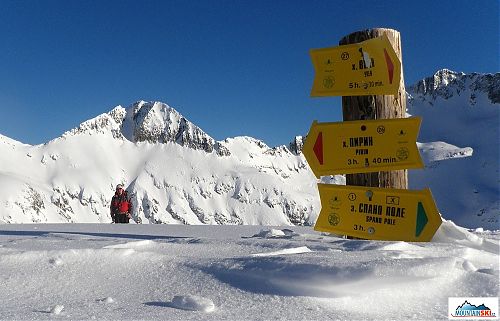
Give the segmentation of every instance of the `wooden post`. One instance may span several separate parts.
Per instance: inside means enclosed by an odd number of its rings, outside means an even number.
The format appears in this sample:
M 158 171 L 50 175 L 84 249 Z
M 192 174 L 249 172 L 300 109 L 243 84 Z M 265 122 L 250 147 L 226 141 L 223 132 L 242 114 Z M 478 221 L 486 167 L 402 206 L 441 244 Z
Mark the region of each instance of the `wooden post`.
M 401 66 L 401 80 L 398 95 L 354 96 L 342 96 L 343 121 L 379 119 L 405 118 L 406 112 L 406 96 L 403 73 L 403 69 Z M 367 173 L 365 174 L 346 174 L 346 184 L 349 185 L 408 189 L 408 179 L 407 170 L 399 170 L 395 171 Z M 394 29 L 377 28 L 351 33 L 340 40 L 339 44 L 343 45 L 356 43 L 381 36 L 386 34 L 401 62 L 402 62 L 402 57 L 400 33 Z

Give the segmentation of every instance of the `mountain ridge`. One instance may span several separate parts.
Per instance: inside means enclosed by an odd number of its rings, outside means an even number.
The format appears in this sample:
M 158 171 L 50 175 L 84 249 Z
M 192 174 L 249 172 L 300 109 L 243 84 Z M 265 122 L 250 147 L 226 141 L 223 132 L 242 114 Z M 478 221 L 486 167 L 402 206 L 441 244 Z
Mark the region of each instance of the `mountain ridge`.
M 423 79 L 419 81 L 414 85 L 408 87 L 407 90 L 414 97 L 418 97 L 422 99 L 425 97 L 431 97 L 435 99 L 438 97 L 448 99 L 455 95 L 460 95 L 464 93 L 466 89 L 470 89 L 470 101 L 473 105 L 478 93 L 486 93 L 488 97 L 493 104 L 500 104 L 500 73 L 488 74 L 472 73 L 468 74 L 452 71 L 448 69 L 441 69 L 432 76 Z

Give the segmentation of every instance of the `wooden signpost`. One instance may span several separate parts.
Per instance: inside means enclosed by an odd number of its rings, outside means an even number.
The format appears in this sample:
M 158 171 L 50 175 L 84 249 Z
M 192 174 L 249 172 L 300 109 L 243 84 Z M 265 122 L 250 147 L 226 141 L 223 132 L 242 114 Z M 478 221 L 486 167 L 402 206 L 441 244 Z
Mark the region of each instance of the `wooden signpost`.
M 406 118 L 406 94 L 404 81 L 403 68 L 400 67 L 401 74 L 397 94 L 390 92 L 380 95 L 361 95 L 343 96 L 342 101 L 343 121 L 383 119 Z M 346 174 L 346 185 L 352 185 L 393 188 L 408 189 L 408 181 L 407 170 L 391 170 L 368 173 Z M 363 42 L 367 40 L 385 35 L 389 40 L 398 59 L 398 63 L 401 65 L 402 58 L 401 41 L 400 33 L 394 29 L 376 28 L 352 33 L 342 38 L 339 43 L 340 47 L 351 44 Z
M 430 241 L 442 221 L 429 189 L 418 191 L 408 191 L 407 168 L 422 168 L 423 164 L 416 145 L 421 118 L 405 118 L 406 98 L 402 73 L 400 35 L 396 30 L 377 28 L 353 33 L 343 38 L 339 47 L 311 50 L 311 56 L 316 73 L 311 96 L 342 96 L 344 123 L 319 123 L 314 121 L 306 140 L 303 151 L 307 161 L 316 176 L 339 174 L 346 174 L 346 186 L 318 184 L 322 208 L 314 229 L 365 239 L 413 241 Z

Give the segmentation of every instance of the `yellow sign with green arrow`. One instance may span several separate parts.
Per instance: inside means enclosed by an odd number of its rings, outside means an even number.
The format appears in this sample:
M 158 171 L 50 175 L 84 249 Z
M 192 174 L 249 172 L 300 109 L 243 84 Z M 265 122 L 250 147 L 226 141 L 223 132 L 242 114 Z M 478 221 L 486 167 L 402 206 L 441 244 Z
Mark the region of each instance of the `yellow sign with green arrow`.
M 423 242 L 430 241 L 441 224 L 442 220 L 429 189 L 418 191 L 392 189 L 358 186 L 351 186 L 324 184 L 318 184 L 322 207 L 314 229 L 320 231 L 329 232 L 367 239 L 378 240 L 407 241 Z

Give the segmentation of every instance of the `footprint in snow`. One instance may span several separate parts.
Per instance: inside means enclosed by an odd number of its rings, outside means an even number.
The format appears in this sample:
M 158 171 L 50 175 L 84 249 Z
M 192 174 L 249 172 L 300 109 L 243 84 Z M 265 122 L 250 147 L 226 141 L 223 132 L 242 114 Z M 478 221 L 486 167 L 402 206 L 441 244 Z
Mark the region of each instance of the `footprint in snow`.
M 63 264 L 63 263 L 62 259 L 58 258 L 51 258 L 50 260 L 49 258 L 49 263 L 55 266 L 59 266 Z
M 113 298 L 111 297 L 105 297 L 107 298 L 103 298 L 98 300 L 97 301 L 101 303 L 105 303 L 108 304 L 113 303 L 115 302 Z

